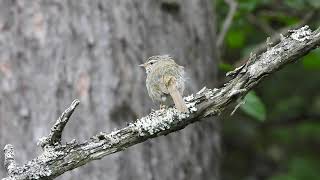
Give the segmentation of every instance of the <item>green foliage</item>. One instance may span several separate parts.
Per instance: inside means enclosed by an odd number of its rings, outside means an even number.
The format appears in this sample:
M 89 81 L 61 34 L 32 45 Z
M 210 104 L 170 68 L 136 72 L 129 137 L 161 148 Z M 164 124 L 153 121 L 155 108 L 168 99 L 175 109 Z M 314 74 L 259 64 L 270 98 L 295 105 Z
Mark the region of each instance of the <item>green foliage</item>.
M 261 100 L 256 94 L 254 91 L 250 91 L 246 96 L 244 100 L 245 102 L 245 104 L 241 105 L 241 109 L 246 113 L 251 116 L 255 119 L 259 121 L 264 121 L 266 118 L 266 110 L 265 106 Z
M 224 117 L 223 126 L 223 142 L 224 156 L 221 170 L 223 179 L 235 179 L 239 180 L 256 179 L 281 180 L 320 180 L 320 162 L 319 147 L 320 141 L 319 137 L 320 127 L 319 119 L 307 119 L 302 115 L 309 114 L 320 114 L 320 48 L 305 56 L 298 62 L 287 66 L 279 72 L 265 79 L 255 90 L 259 96 L 252 92 L 245 97 L 246 103 L 240 107 L 243 112 L 231 117 Z M 225 37 L 225 45 L 221 53 L 223 61 L 219 66 L 220 71 L 230 71 L 232 67 L 239 66 L 239 62 L 249 55 L 259 44 L 264 45 L 267 37 L 277 33 L 281 30 L 305 21 L 306 15 L 314 14 L 306 23 L 312 28 L 319 27 L 320 11 L 320 0 L 237 0 L 238 8 L 230 28 Z M 224 0 L 215 1 L 218 14 L 217 22 L 220 27 L 227 14 L 229 9 Z M 267 116 L 269 120 L 261 123 Z
M 308 70 L 320 70 L 320 49 L 316 49 L 318 50 L 315 50 L 311 53 L 309 54 L 304 57 L 303 58 L 303 63 L 304 67 Z
M 231 71 L 235 68 L 230 64 L 226 63 L 219 63 L 219 70 L 226 72 Z
M 306 1 L 304 0 L 285 0 L 284 3 L 284 4 L 293 9 L 297 9 L 300 10 L 304 8 L 305 6 Z
M 243 46 L 244 45 L 246 36 L 244 31 L 240 30 L 230 30 L 227 35 L 226 37 L 227 43 L 227 45 L 231 48 L 239 48 Z
M 287 26 L 293 25 L 299 23 L 300 19 L 297 17 L 287 16 L 286 14 L 279 12 L 281 13 L 277 13 L 276 16 L 272 17 L 274 18 L 278 18 L 277 19 L 278 22 L 283 24 Z
M 316 180 L 320 178 L 320 173 L 319 169 L 320 165 L 319 156 L 317 158 L 318 152 L 311 148 L 306 145 L 313 142 L 317 142 L 319 131 L 320 133 L 320 124 L 316 124 L 311 122 L 306 122 L 298 125 L 298 126 L 278 128 L 274 128 L 268 132 L 272 136 L 269 136 L 274 144 L 279 144 L 286 153 L 282 153 L 281 157 L 282 156 L 288 156 L 288 160 L 282 162 L 282 166 L 284 166 L 284 171 L 279 172 L 269 179 L 272 180 L 288 180 L 286 179 L 303 180 L 307 179 L 310 180 Z
M 259 0 L 240 0 L 239 3 L 239 9 L 240 11 L 249 12 L 254 10 L 259 2 Z
M 289 145 L 293 143 L 303 143 L 307 143 L 306 140 L 313 141 L 314 141 L 315 137 L 317 137 L 320 131 L 320 124 L 310 123 L 305 122 L 307 123 L 302 123 L 297 126 L 293 127 L 285 128 L 286 127 L 280 128 L 275 128 L 271 131 L 269 133 L 271 138 L 277 140 L 277 143 L 284 145 L 286 144 Z
M 309 123 L 304 123 L 297 127 L 297 132 L 300 136 L 301 138 L 308 139 L 313 139 L 315 137 L 319 136 L 320 129 L 320 125 L 317 125 Z
M 318 167 L 320 167 L 320 163 L 310 159 L 301 157 L 294 157 L 289 163 L 288 173 L 283 173 L 279 175 L 273 176 L 275 177 L 270 178 L 270 180 L 319 180 L 320 174 Z
M 285 97 L 279 98 L 280 99 L 276 102 L 277 103 L 273 105 L 274 109 L 274 113 L 279 115 L 283 115 L 289 113 L 290 113 L 294 114 L 295 110 L 297 112 L 304 106 L 303 101 L 304 101 L 303 97 L 299 96 L 289 96 L 291 97 L 283 98 Z

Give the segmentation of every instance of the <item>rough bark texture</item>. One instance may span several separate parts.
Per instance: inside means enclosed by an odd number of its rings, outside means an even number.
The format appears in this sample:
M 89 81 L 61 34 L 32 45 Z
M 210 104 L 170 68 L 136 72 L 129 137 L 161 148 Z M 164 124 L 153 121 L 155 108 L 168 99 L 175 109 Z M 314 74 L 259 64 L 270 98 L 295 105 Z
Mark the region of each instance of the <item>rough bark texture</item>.
M 43 137 L 40 143 L 44 150 L 41 155 L 22 166 L 17 166 L 14 157 L 14 150 L 13 146 L 9 144 L 4 148 L 5 158 L 5 165 L 8 171 L 9 177 L 2 180 L 20 180 L 43 179 L 52 179 L 62 174 L 85 164 L 93 160 L 100 159 L 105 156 L 117 152 L 122 151 L 129 147 L 155 137 L 168 134 L 179 130 L 194 122 L 198 121 L 205 117 L 216 115 L 220 114 L 230 102 L 241 99 L 265 77 L 278 70 L 285 65 L 295 61 L 312 50 L 320 45 L 320 27 L 317 31 L 313 32 L 306 26 L 298 30 L 291 31 L 292 34 L 288 37 L 282 37 L 281 42 L 274 47 L 270 47 L 267 51 L 257 58 L 253 53 L 247 63 L 226 74 L 233 78 L 220 89 L 202 89 L 194 95 L 193 94 L 185 98 L 189 111 L 188 113 L 182 113 L 174 108 L 164 109 L 152 112 L 147 116 L 143 117 L 123 128 L 109 133 L 101 132 L 87 141 L 82 143 L 73 141 L 61 146 L 61 140 L 51 134 L 58 134 L 60 135 L 79 101 L 75 100 L 71 105 L 58 119 L 52 129 L 48 137 Z
M 0 141 L 0 148 L 9 143 L 13 144 L 16 150 L 16 161 L 21 164 L 33 158 L 41 152 L 34 146 L 39 137 L 47 135 L 55 120 L 69 103 L 75 98 L 79 98 L 81 103 L 63 135 L 67 142 L 74 138 L 81 142 L 99 131 L 111 131 L 115 128 L 122 127 L 150 111 L 152 104 L 147 95 L 144 82 L 145 76 L 144 71 L 136 66 L 150 55 L 170 53 L 178 62 L 186 67 L 189 77 L 189 90 L 194 91 L 204 85 L 210 86 L 214 84 L 216 72 L 214 45 L 215 37 L 211 0 L 179 0 L 175 1 L 159 0 L 107 0 L 42 0 L 24 1 L 2 0 L 0 4 Z M 215 123 L 211 121 L 195 125 L 183 131 L 141 144 L 122 153 L 117 154 L 64 174 L 61 179 L 174 179 L 216 179 L 218 167 L 219 138 Z M 0 164 L 0 177 L 5 177 L 4 165 Z M 0 155 L 2 162 L 5 156 Z

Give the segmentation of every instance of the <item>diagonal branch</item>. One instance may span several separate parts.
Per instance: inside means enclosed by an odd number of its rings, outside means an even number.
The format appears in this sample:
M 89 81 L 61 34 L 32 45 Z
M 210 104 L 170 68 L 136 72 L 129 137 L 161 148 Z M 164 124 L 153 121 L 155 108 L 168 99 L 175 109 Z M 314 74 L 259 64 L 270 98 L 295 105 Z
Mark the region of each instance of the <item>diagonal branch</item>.
M 59 143 L 54 143 L 50 146 L 45 146 L 43 153 L 34 159 L 21 166 L 14 166 L 5 180 L 14 179 L 20 180 L 43 179 L 52 179 L 66 172 L 86 164 L 91 161 L 100 159 L 107 155 L 121 151 L 134 145 L 159 136 L 166 135 L 172 132 L 182 129 L 192 123 L 199 121 L 204 117 L 218 115 L 232 102 L 243 97 L 263 79 L 281 68 L 287 64 L 294 62 L 314 49 L 320 46 L 320 28 L 313 32 L 306 26 L 297 30 L 291 31 L 291 34 L 284 38 L 276 45 L 259 56 L 252 54 L 250 59 L 247 63 L 227 74 L 232 78 L 224 86 L 218 89 L 210 89 L 204 88 L 195 94 L 184 98 L 190 112 L 188 113 L 182 113 L 173 108 L 162 110 L 153 111 L 148 115 L 139 119 L 134 123 L 129 124 L 128 126 L 110 133 L 101 132 L 83 143 L 79 143 L 73 141 L 63 145 Z

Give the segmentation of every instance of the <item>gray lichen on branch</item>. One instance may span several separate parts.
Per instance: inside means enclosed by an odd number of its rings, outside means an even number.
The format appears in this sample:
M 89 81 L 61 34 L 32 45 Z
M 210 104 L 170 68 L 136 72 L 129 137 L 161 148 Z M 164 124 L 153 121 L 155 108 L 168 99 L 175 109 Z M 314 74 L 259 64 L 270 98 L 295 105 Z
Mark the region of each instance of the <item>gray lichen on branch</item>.
M 48 145 L 51 146 L 53 146 L 61 143 L 61 139 L 63 130 L 65 126 L 66 125 L 75 109 L 80 102 L 80 101 L 76 99 L 71 104 L 69 108 L 67 108 L 57 120 L 56 122 L 51 129 L 51 131 L 48 137 L 43 137 L 39 139 L 38 144 L 39 145 L 42 147 L 44 147 Z
M 252 54 L 250 59 L 242 66 L 229 73 L 231 79 L 222 87 L 218 89 L 203 88 L 198 92 L 189 96 L 184 98 L 190 113 L 182 113 L 173 108 L 163 109 L 151 112 L 148 116 L 143 117 L 123 128 L 110 133 L 102 132 L 92 137 L 85 142 L 79 143 L 74 140 L 65 144 L 61 144 L 61 138 L 62 132 L 72 113 L 80 101 L 74 101 L 68 109 L 60 116 L 48 135 L 41 144 L 43 148 L 43 152 L 37 157 L 21 166 L 17 166 L 14 160 L 14 153 L 12 145 L 7 145 L 4 150 L 5 154 L 5 162 L 8 172 L 8 177 L 3 180 L 11 180 L 52 179 L 66 172 L 86 164 L 91 161 L 103 158 L 104 156 L 121 151 L 136 144 L 143 142 L 149 139 L 168 134 L 179 130 L 194 122 L 199 121 L 204 117 L 218 115 L 232 102 L 242 98 L 265 77 L 271 74 L 287 64 L 295 61 L 320 45 L 320 28 L 312 33 L 307 26 L 293 32 L 280 42 L 272 47 L 267 51 L 258 56 Z
M 14 152 L 14 148 L 13 145 L 9 144 L 7 144 L 4 148 L 4 156 L 5 154 L 4 163 L 5 167 L 7 170 L 9 175 L 13 173 L 16 168 L 16 162 L 14 158 L 15 154 Z
M 297 30 L 290 30 L 288 31 L 293 33 L 289 36 L 295 40 L 300 41 L 304 41 L 309 39 L 310 37 L 311 39 L 312 32 L 309 28 L 309 26 L 305 25 L 307 26 L 304 26 L 301 28 Z
M 135 123 L 128 125 L 136 128 L 139 133 L 140 136 L 144 136 L 153 135 L 161 131 L 167 130 L 168 129 L 172 126 L 173 126 L 176 121 L 179 121 L 189 116 L 189 114 L 187 113 L 182 113 L 177 110 L 178 109 L 172 108 L 171 108 L 164 110 L 164 109 L 152 112 L 149 115 L 137 120 Z M 162 117 L 161 121 L 159 121 L 159 117 Z

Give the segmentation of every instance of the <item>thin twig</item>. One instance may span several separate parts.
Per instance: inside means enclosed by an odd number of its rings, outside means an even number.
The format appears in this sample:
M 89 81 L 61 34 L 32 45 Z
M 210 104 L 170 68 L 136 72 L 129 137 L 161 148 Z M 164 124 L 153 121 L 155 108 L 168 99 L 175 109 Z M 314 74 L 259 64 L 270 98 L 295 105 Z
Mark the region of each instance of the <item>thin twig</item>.
M 217 44 L 218 49 L 221 49 L 225 36 L 228 31 L 230 27 L 234 16 L 237 9 L 237 2 L 233 0 L 224 0 L 227 5 L 228 3 L 229 9 L 227 16 L 224 21 L 219 33 L 217 37 L 217 41 L 216 46 Z
M 265 32 L 266 34 L 271 35 L 275 33 L 275 30 L 267 23 L 259 19 L 254 15 L 250 13 L 248 15 L 247 13 L 247 18 L 249 21 L 250 22 Z

